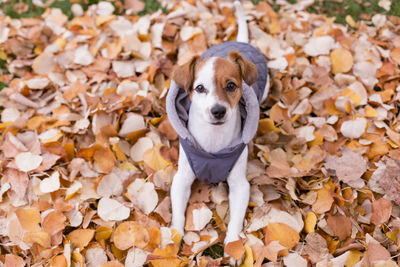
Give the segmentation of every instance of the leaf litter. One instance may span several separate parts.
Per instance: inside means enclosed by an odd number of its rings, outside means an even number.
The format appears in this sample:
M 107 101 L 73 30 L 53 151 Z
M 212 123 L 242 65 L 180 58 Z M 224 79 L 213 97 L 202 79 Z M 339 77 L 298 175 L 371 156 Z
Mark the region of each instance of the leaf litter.
M 7 85 L 0 93 L 1 117 L 0 235 L 3 251 L 0 260 L 5 266 L 143 266 L 216 266 L 229 264 L 225 258 L 214 259 L 204 251 L 223 241 L 229 219 L 228 189 L 225 183 L 214 185 L 194 183 L 187 211 L 184 237 L 168 227 L 171 220 L 170 185 L 177 168 L 179 142 L 165 114 L 165 99 L 173 66 L 184 62 L 215 44 L 235 39 L 237 27 L 231 3 L 222 1 L 161 1 L 166 13 L 160 11 L 140 17 L 136 14 L 144 9 L 142 2 L 130 0 L 124 3 L 125 15 L 113 15 L 118 6 L 106 1 L 91 5 L 85 12 L 74 4 L 71 11 L 76 16 L 70 20 L 57 8 L 49 8 L 37 19 L 12 19 L 6 16 L 1 17 L 0 58 L 6 62 L 8 72 L 0 74 L 0 81 Z M 240 239 L 225 246 L 225 252 L 236 259 L 243 258 L 243 266 L 397 266 L 400 243 L 400 179 L 400 126 L 398 117 L 400 45 L 398 18 L 384 15 L 374 16 L 371 21 L 347 20 L 351 27 L 335 24 L 331 18 L 306 12 L 307 3 L 292 5 L 281 0 L 279 13 L 264 1 L 255 6 L 249 2 L 243 3 L 249 26 L 250 40 L 269 60 L 272 87 L 268 99 L 261 107 L 259 129 L 251 145 L 247 177 L 251 184 L 252 195 L 246 215 L 244 232 Z M 380 1 L 379 5 L 390 9 L 390 1 Z

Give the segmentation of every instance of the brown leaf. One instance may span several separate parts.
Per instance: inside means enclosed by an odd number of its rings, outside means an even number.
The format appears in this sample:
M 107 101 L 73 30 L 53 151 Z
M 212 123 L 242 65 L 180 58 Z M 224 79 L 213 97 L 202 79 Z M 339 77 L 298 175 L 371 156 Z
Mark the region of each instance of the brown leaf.
M 363 265 L 364 263 L 366 267 L 372 267 L 374 266 L 374 262 L 382 260 L 385 261 L 389 260 L 391 257 L 390 253 L 381 245 L 378 243 L 373 242 L 369 242 L 367 246 L 367 249 L 365 255 L 363 259 Z
M 385 158 L 384 157 L 383 161 L 385 165 L 383 173 L 378 181 L 378 183 L 383 189 L 388 198 L 393 201 L 397 204 L 400 205 L 400 177 L 396 174 L 400 173 L 400 160 L 397 159 Z
M 170 209 L 171 205 L 171 201 L 169 196 L 168 196 L 163 199 L 154 211 L 155 212 L 161 216 L 163 220 L 167 223 L 170 223 L 171 221 L 172 215 Z
M 334 234 L 340 239 L 338 240 L 344 240 L 351 235 L 352 227 L 351 221 L 348 217 L 341 215 L 328 215 L 327 219 L 327 223 L 329 227 L 333 230 Z
M 21 267 L 25 266 L 25 264 L 24 260 L 20 257 L 16 255 L 10 254 L 6 254 L 5 257 L 5 261 L 4 266 L 7 267 Z
M 380 198 L 379 200 L 376 200 L 372 202 L 372 211 L 371 222 L 375 224 L 376 225 L 380 225 L 387 222 L 390 218 L 392 210 L 392 205 L 390 201 L 384 198 Z
M 158 129 L 162 135 L 163 134 L 168 140 L 174 140 L 178 138 L 178 135 L 170 123 L 168 119 L 169 118 L 165 118 L 160 124 L 158 128 Z
M 347 183 L 355 181 L 359 179 L 364 173 L 367 169 L 367 164 L 363 157 L 357 153 L 356 153 L 345 147 L 342 152 L 342 157 L 332 156 L 328 156 L 324 165 L 327 170 L 334 175 L 336 175 L 338 178 L 340 180 Z
M 305 239 L 306 243 L 305 248 L 304 246 L 304 251 L 309 257 L 312 263 L 315 263 L 320 261 L 326 257 L 328 255 L 329 251 L 327 247 L 327 243 L 325 239 L 320 235 L 319 234 L 314 232 L 307 235 Z

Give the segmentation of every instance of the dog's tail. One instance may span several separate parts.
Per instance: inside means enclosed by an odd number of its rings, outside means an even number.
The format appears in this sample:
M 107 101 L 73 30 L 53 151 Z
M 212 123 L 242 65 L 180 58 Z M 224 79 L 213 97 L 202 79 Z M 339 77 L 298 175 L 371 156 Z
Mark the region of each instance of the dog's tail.
M 239 42 L 243 42 L 247 43 L 249 42 L 248 31 L 246 20 L 240 1 L 234 1 L 235 10 L 236 10 L 235 14 L 237 19 L 238 26 L 238 30 L 237 41 Z

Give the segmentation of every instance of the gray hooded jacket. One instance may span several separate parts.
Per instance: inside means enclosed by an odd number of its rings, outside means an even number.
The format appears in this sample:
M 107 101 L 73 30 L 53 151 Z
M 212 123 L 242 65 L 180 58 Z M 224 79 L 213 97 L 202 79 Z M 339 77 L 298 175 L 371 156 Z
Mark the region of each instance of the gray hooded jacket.
M 188 116 L 191 102 L 188 94 L 173 81 L 171 83 L 167 98 L 166 105 L 168 117 L 172 125 L 177 132 L 179 136 L 180 143 L 186 155 L 190 165 L 194 173 L 199 180 L 205 181 L 211 183 L 215 183 L 226 180 L 229 174 L 243 150 L 253 137 L 257 130 L 259 115 L 259 106 L 261 102 L 268 76 L 267 62 L 264 56 L 254 47 L 247 43 L 235 42 L 226 42 L 212 47 L 203 53 L 202 59 L 210 57 L 219 57 L 226 58 L 231 50 L 237 50 L 244 58 L 253 62 L 257 66 L 258 72 L 257 82 L 251 87 L 244 82 L 242 88 L 242 97 L 239 104 L 242 120 L 242 128 L 241 137 L 233 141 L 231 145 L 215 153 L 209 153 L 203 150 L 193 137 L 187 128 Z

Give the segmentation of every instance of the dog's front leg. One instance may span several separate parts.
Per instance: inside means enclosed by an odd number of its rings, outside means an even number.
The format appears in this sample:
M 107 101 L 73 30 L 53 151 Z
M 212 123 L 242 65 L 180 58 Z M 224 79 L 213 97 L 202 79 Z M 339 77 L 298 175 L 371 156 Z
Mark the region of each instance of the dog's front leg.
M 180 145 L 179 153 L 178 170 L 173 179 L 171 190 L 172 217 L 171 228 L 179 231 L 183 237 L 184 232 L 185 218 L 185 213 L 187 205 L 191 192 L 191 186 L 195 178 L 195 176 L 188 161 L 185 152 Z
M 243 228 L 243 223 L 245 215 L 249 200 L 250 188 L 249 183 L 246 178 L 247 159 L 248 153 L 248 148 L 246 147 L 243 151 L 229 175 L 227 181 L 229 188 L 229 201 L 230 219 L 227 230 L 226 236 L 224 242 L 225 245 L 230 242 L 235 241 L 239 239 L 239 235 Z

